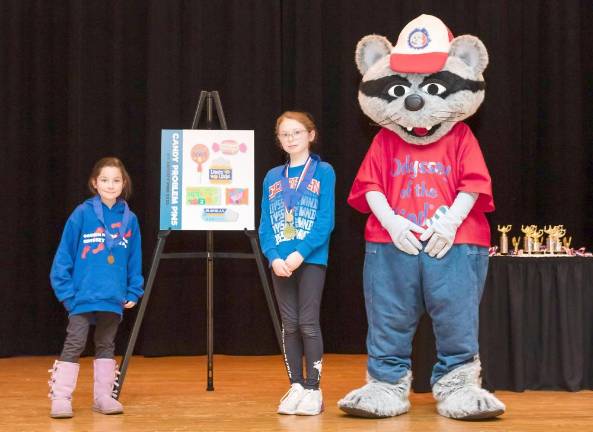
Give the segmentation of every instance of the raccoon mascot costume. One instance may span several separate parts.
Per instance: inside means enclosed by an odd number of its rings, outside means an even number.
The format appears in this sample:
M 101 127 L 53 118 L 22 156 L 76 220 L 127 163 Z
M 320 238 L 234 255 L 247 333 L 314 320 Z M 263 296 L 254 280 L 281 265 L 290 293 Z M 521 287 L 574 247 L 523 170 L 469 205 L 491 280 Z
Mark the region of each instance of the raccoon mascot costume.
M 358 42 L 355 61 L 363 76 L 359 91 L 359 102 L 365 114 L 382 127 L 374 139 L 361 165 L 348 199 L 349 205 L 364 213 L 370 213 L 365 230 L 366 248 L 363 279 L 368 326 L 367 344 L 368 356 L 367 384 L 349 393 L 337 403 L 344 412 L 357 416 L 377 418 L 401 415 L 410 409 L 411 363 L 412 340 L 420 317 L 426 311 L 432 318 L 437 350 L 437 362 L 433 369 L 431 383 L 439 415 L 457 419 L 480 419 L 498 416 L 504 412 L 505 405 L 481 387 L 478 341 L 478 312 L 487 270 L 490 229 L 484 213 L 494 210 L 490 177 L 477 141 L 470 129 L 462 120 L 475 113 L 484 98 L 485 85 L 482 74 L 488 63 L 488 54 L 482 42 L 474 36 L 465 35 L 454 38 L 443 22 L 433 16 L 421 15 L 403 29 L 394 48 L 383 36 L 369 35 Z

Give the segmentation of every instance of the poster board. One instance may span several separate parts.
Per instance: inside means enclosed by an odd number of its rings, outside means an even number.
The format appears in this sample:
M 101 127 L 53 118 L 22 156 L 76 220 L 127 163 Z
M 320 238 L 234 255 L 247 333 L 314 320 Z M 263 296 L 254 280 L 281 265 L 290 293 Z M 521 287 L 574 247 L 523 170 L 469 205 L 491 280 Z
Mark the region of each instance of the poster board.
M 254 130 L 190 130 L 161 130 L 161 181 L 160 204 L 160 230 L 200 230 L 211 231 L 254 230 Z

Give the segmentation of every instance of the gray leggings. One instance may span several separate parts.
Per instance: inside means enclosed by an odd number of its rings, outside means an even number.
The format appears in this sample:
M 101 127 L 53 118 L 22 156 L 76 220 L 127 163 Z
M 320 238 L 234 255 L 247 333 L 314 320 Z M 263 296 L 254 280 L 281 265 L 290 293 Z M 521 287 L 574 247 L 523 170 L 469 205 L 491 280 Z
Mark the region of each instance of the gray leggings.
M 70 316 L 67 329 L 67 333 L 62 352 L 59 359 L 67 362 L 78 363 L 81 354 L 86 346 L 87 338 L 90 325 L 95 324 L 94 342 L 95 344 L 95 358 L 101 358 L 114 359 L 115 342 L 114 341 L 121 318 L 120 314 L 109 312 L 91 312 Z
M 319 321 L 320 307 L 326 272 L 326 267 L 321 265 L 303 263 L 289 278 L 279 277 L 272 272 L 272 278 L 275 292 L 282 320 L 284 357 L 289 377 L 291 383 L 299 383 L 309 389 L 318 389 L 322 367 L 323 341 Z M 307 379 L 303 379 L 303 369 L 302 362 L 303 352 L 306 360 Z

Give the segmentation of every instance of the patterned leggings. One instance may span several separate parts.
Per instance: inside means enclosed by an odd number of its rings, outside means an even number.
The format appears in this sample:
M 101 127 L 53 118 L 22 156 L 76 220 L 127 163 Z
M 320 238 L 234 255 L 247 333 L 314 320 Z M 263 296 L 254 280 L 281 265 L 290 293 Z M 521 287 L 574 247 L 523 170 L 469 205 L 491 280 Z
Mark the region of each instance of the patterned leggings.
M 320 307 L 326 272 L 326 267 L 321 265 L 303 263 L 289 278 L 279 277 L 272 272 L 272 278 L 275 292 L 282 320 L 284 357 L 289 377 L 291 383 L 301 383 L 305 389 L 318 389 L 322 367 L 323 341 L 319 321 Z M 302 361 L 303 354 L 305 355 L 307 378 L 304 380 Z

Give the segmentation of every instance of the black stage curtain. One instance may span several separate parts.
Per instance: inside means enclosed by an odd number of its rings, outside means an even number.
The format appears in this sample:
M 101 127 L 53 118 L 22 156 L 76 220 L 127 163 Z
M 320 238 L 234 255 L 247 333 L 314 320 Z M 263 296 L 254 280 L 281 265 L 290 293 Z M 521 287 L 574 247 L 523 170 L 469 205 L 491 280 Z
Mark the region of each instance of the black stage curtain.
M 273 123 L 280 111 L 291 108 L 310 110 L 317 120 L 321 133 L 320 154 L 334 166 L 338 177 L 336 219 L 322 313 L 326 352 L 364 353 L 366 326 L 361 284 L 364 218 L 344 203 L 351 183 L 376 129 L 361 112 L 356 99 L 360 77 L 352 58 L 356 42 L 370 32 L 385 35 L 393 42 L 406 22 L 424 12 L 441 17 L 455 34 L 478 34 L 489 50 L 491 61 L 485 75 L 488 86 L 485 103 L 469 122 L 480 141 L 493 178 L 497 211 L 490 217 L 494 229 L 497 224 L 565 224 L 577 246 L 592 244 L 593 188 L 587 175 L 592 169 L 593 38 L 591 1 L 449 1 L 225 0 L 220 2 L 179 0 L 69 1 L 0 0 L 0 122 L 2 134 L 2 175 L 4 212 L 1 235 L 0 355 L 55 354 L 61 349 L 66 319 L 48 284 L 48 271 L 67 215 L 86 196 L 85 183 L 93 162 L 109 153 L 123 158 L 134 180 L 135 192 L 130 204 L 141 221 L 146 271 L 156 239 L 158 224 L 160 129 L 189 127 L 200 90 L 219 90 L 230 128 L 256 130 L 256 197 L 266 170 L 282 162 L 282 155 L 274 146 Z M 136 353 L 148 355 L 205 353 L 205 262 L 169 261 L 161 264 Z M 278 352 L 254 263 L 219 260 L 215 265 L 216 353 L 261 354 Z M 168 250 L 204 250 L 205 233 L 174 233 L 168 242 Z M 215 248 L 220 251 L 247 251 L 250 243 L 238 233 L 215 233 Z M 120 351 L 127 338 L 135 311 L 127 313 L 117 340 Z

